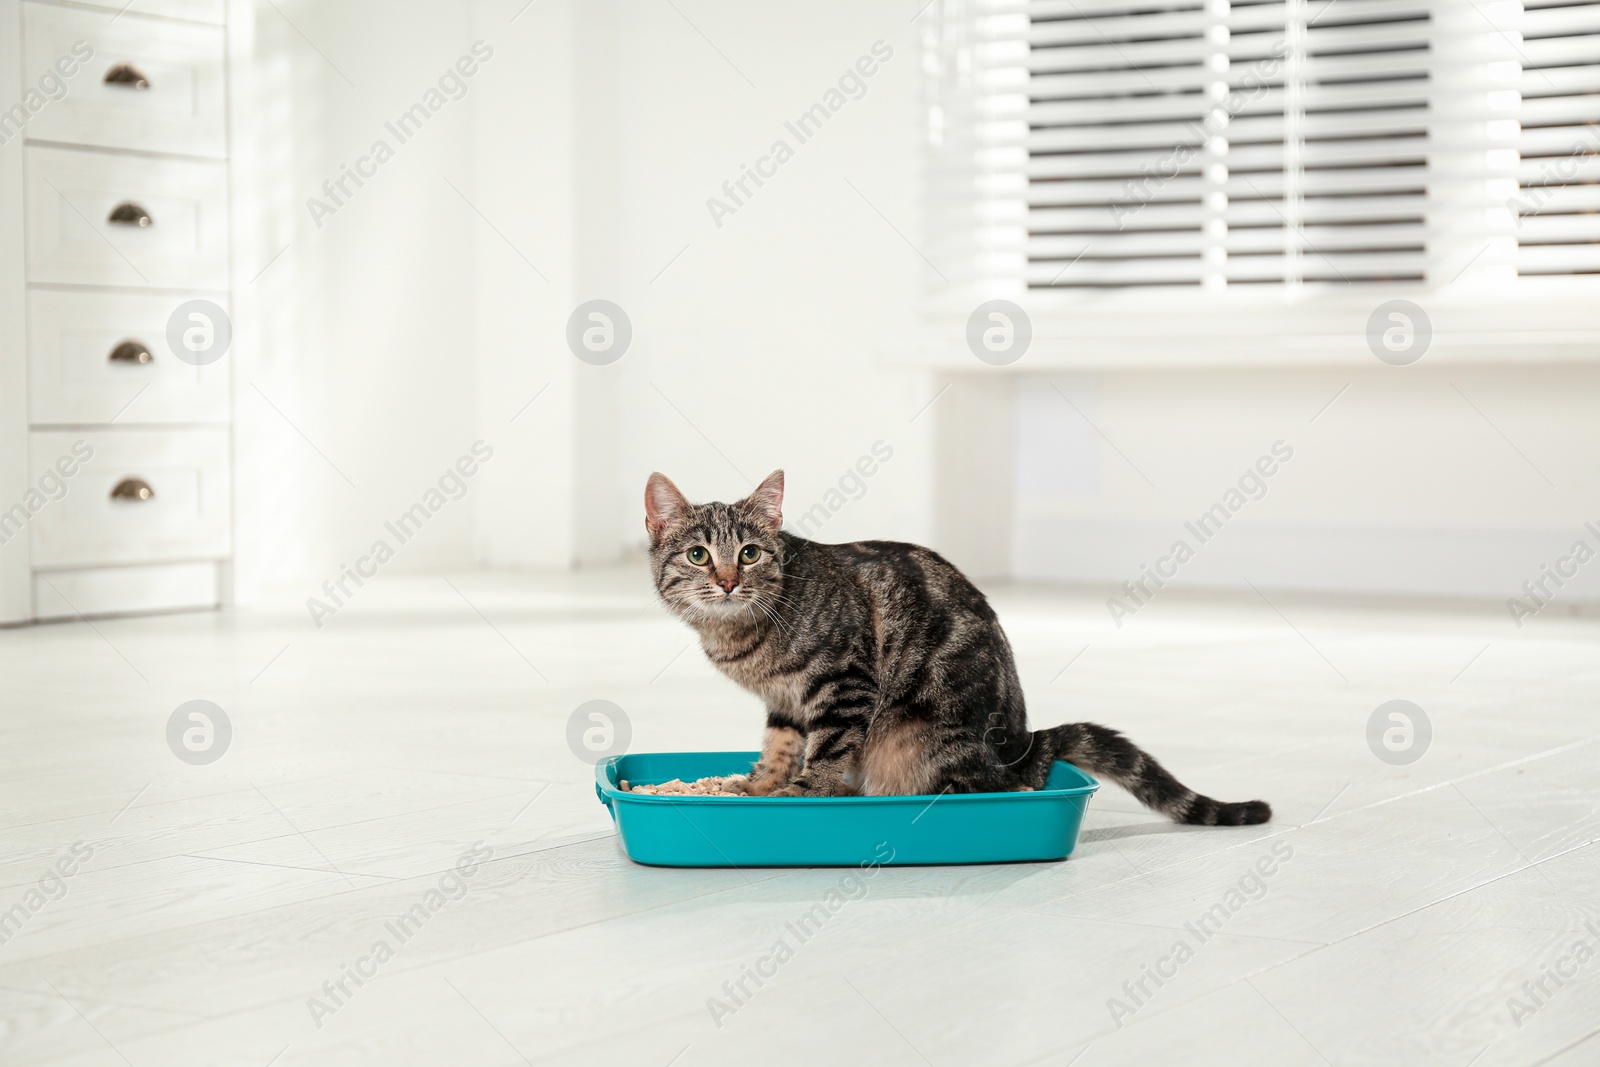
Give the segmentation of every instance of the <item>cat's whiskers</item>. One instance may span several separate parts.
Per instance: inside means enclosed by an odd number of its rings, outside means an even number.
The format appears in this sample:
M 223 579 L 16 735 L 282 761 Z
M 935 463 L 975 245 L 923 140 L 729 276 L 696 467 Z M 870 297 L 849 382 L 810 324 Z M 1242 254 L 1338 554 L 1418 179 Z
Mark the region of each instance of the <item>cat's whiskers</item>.
M 746 601 L 763 613 L 772 623 L 782 637 L 786 639 L 793 639 L 795 632 L 792 626 L 787 626 L 774 609 L 753 599 Z
M 802 606 L 798 601 L 787 595 L 779 592 L 769 594 L 778 604 L 786 606 L 798 612 L 802 610 Z
M 755 596 L 753 595 L 742 599 L 741 602 L 754 619 L 754 613 L 758 613 L 768 621 L 784 636 L 788 635 L 780 619 L 775 616 L 773 612 Z

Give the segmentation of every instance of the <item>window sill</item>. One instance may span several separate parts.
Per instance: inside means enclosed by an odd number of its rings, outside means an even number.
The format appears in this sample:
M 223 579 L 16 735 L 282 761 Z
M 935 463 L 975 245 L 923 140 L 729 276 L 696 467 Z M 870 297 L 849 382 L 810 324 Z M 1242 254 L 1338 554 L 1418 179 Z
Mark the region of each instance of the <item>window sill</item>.
M 1027 373 L 1041 370 L 1282 367 L 1286 368 L 1384 366 L 1367 342 L 1368 324 L 1383 303 L 1398 299 L 1416 303 L 1430 322 L 1432 337 L 1415 365 L 1506 366 L 1600 364 L 1600 287 L 1590 283 L 1532 295 L 1507 297 L 1372 289 L 1361 294 L 1311 294 L 1295 299 L 1257 294 L 1171 294 L 1156 290 L 1061 294 L 1030 292 L 1008 297 L 1028 313 L 1034 337 L 1020 360 L 995 367 L 976 358 L 965 342 L 967 320 L 981 300 L 936 302 L 923 308 L 921 338 L 888 354 L 891 365 L 944 372 Z

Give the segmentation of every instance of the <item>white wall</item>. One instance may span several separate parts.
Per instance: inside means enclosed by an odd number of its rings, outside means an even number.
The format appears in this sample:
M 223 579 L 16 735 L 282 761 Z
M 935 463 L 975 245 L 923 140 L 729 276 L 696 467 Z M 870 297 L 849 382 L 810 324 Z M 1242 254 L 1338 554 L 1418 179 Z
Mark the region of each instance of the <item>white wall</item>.
M 1600 445 L 1600 368 L 1581 366 L 1459 367 L 1386 365 L 1361 369 L 1173 371 L 1027 377 L 1017 385 L 1018 449 L 1017 571 L 1022 576 L 1121 585 L 1186 538 L 1198 551 L 1173 582 L 1176 587 L 1274 588 L 1480 597 L 1503 601 L 1581 538 L 1600 549 L 1600 539 L 1582 527 L 1600 519 L 1600 470 L 1590 459 Z M 1182 527 L 1218 500 L 1279 439 L 1295 453 L 1269 480 L 1264 497 L 1249 502 L 1204 546 Z M 1599 562 L 1557 597 L 1558 602 L 1600 595 Z M 1102 439 L 1051 387 L 1054 383 L 1106 434 Z
M 932 394 L 928 375 L 883 369 L 879 355 L 910 333 L 923 264 L 917 253 L 918 59 L 910 8 L 832 3 L 797 16 L 780 5 L 506 2 L 319 5 L 305 1 L 256 6 L 260 222 L 248 236 L 262 262 L 289 246 L 252 288 L 260 308 L 259 350 L 242 358 L 239 415 L 242 590 L 327 577 L 359 554 L 478 437 L 497 449 L 462 503 L 444 508 L 391 566 L 486 565 L 548 567 L 615 560 L 641 546 L 641 487 L 652 469 L 668 471 L 693 498 L 732 498 L 777 466 L 788 469 L 791 513 L 844 500 L 819 537 L 927 536 L 931 419 L 910 420 Z M 319 230 L 304 202 L 368 148 L 478 38 L 494 49 L 462 101 L 449 103 Z M 631 351 L 609 368 L 583 365 L 565 347 L 565 320 L 577 303 L 600 296 L 624 306 L 635 327 Z M 894 54 L 806 145 L 784 129 L 881 39 Z M 705 202 L 783 137 L 795 158 L 719 227 Z M 845 493 L 827 494 L 879 440 L 894 457 Z
M 672 5 L 634 0 L 296 3 L 257 5 L 259 222 L 246 245 L 261 264 L 288 247 L 252 288 L 262 328 L 256 351 L 240 354 L 240 568 L 249 577 L 319 583 L 361 552 L 477 438 L 497 449 L 461 503 L 444 507 L 392 565 L 560 567 L 612 561 L 641 546 L 640 491 L 650 470 L 665 470 L 695 499 L 736 497 L 776 466 L 788 469 L 791 522 L 820 501 L 838 508 L 814 533 L 825 541 L 874 536 L 934 541 L 978 573 L 1110 584 L 1137 577 L 1277 439 L 1291 442 L 1296 456 L 1175 579 L 1178 587 L 1283 588 L 1509 597 L 1581 535 L 1596 493 L 1600 371 L 1587 367 L 1284 369 L 1019 374 L 1009 417 L 1005 385 L 963 383 L 912 422 L 944 379 L 887 365 L 885 354 L 915 345 L 922 278 L 918 211 L 920 32 L 913 5 L 833 2 L 805 8 L 708 0 Z M 494 49 L 462 100 L 450 103 L 319 230 L 304 203 L 480 39 Z M 631 351 L 608 368 L 583 365 L 565 347 L 565 320 L 578 302 L 598 297 L 621 304 L 635 327 Z M 805 144 L 787 127 L 880 40 L 894 52 Z M 783 139 L 794 155 L 718 223 L 706 204 Z M 869 478 L 838 483 L 880 440 L 894 455 Z M 1053 380 L 1141 470 L 1142 477 L 1054 392 Z M 947 474 L 934 472 L 934 433 Z
M 641 545 L 641 488 L 652 469 L 667 472 L 695 500 L 742 495 L 773 468 L 786 468 L 791 519 L 813 506 L 881 439 L 894 454 L 816 534 L 824 540 L 926 536 L 931 420 L 909 421 L 931 394 L 928 376 L 884 369 L 880 355 L 911 332 L 923 264 L 910 242 L 917 242 L 918 59 L 911 7 L 837 2 L 805 7 L 705 2 L 678 5 L 691 24 L 668 4 L 626 4 L 628 18 L 606 22 L 615 128 L 584 131 L 606 141 L 617 167 L 609 281 L 637 327 L 635 350 L 613 368 L 619 394 L 615 529 L 627 545 Z M 824 96 L 877 40 L 894 52 L 865 85 L 804 144 L 783 126 Z M 706 202 L 761 157 L 781 138 L 795 153 L 718 226 Z
M 384 533 L 383 524 L 413 505 L 479 434 L 475 406 L 477 368 L 474 218 L 444 182 L 470 183 L 473 122 L 467 101 L 451 102 L 404 144 L 383 126 L 416 102 L 473 42 L 467 8 L 423 3 L 317 3 L 287 0 L 276 6 L 256 4 L 255 127 L 249 136 L 257 225 L 239 244 L 258 259 L 237 269 L 246 281 L 261 269 L 248 297 L 256 315 L 254 349 L 240 353 L 237 394 L 238 550 L 242 597 L 269 581 L 321 581 L 366 551 Z M 458 503 L 440 510 L 413 541 L 398 547 L 395 566 L 426 566 L 470 560 L 473 548 L 472 506 Z M 307 207 L 309 197 L 326 198 L 321 184 L 366 155 L 378 139 L 389 141 L 395 156 L 318 226 Z
M 476 249 L 474 344 L 478 373 L 475 398 L 477 431 L 498 450 L 473 495 L 474 552 L 463 561 L 497 566 L 567 567 L 574 558 L 575 439 L 578 431 L 574 386 L 579 366 L 563 344 L 563 330 L 574 296 L 573 266 L 579 251 L 573 204 L 579 177 L 573 156 L 576 133 L 573 4 L 474 3 L 475 34 L 497 50 L 471 100 L 474 122 L 469 194 L 487 218 L 469 218 Z

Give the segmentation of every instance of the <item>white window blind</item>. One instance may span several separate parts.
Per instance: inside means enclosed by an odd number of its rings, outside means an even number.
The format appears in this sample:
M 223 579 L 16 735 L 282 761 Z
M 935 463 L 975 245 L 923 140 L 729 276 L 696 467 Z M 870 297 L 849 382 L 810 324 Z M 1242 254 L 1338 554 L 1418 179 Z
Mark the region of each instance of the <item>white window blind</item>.
M 1552 277 L 1600 274 L 1600 0 L 1102 0 L 937 0 L 938 17 L 925 42 L 930 88 L 929 227 L 946 289 L 1025 290 L 1094 299 L 1124 288 L 1247 294 L 1439 290 L 1460 284 L 1505 292 Z
M 1519 193 L 1514 206 L 1517 216 L 1517 271 L 1522 276 L 1600 274 L 1600 1 L 1530 0 L 1524 6 L 1521 35 L 1524 64 L 1520 79 Z
M 1431 26 L 1427 0 L 1042 0 L 1030 6 L 1028 283 L 1032 286 L 1224 285 L 1425 280 Z

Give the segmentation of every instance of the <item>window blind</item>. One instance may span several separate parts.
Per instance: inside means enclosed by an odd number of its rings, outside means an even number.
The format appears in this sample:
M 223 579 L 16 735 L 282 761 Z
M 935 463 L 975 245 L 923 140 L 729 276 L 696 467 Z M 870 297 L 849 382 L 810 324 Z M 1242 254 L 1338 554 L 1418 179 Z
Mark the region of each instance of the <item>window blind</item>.
M 929 90 L 928 232 L 945 291 L 1093 293 L 1147 287 L 1195 291 L 1438 289 L 1462 282 L 1504 294 L 1503 284 L 1600 273 L 1600 0 L 938 0 L 923 40 Z
M 1517 227 L 1516 268 L 1522 276 L 1582 275 L 1600 274 L 1600 1 L 1530 0 L 1523 5 L 1518 194 L 1513 204 Z
M 1064 288 L 1422 280 L 1425 273 L 1430 55 L 1428 0 L 1039 0 L 1029 5 L 1028 285 Z

